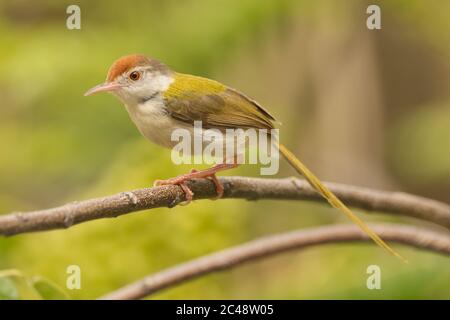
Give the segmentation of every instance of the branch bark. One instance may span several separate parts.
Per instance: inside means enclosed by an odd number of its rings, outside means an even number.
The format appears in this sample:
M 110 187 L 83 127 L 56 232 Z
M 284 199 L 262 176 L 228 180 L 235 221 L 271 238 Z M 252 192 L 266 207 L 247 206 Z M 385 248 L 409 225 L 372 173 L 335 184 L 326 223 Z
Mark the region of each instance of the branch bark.
M 101 218 L 111 218 L 132 212 L 161 207 L 173 207 L 185 200 L 183 191 L 177 186 L 160 186 L 162 187 L 147 188 L 130 191 L 104 197 L 71 203 L 50 209 L 28 212 L 18 212 L 0 216 L 0 235 L 8 236 L 28 232 L 67 228 L 80 223 Z M 444 203 L 404 193 L 378 191 L 360 187 L 334 183 L 327 183 L 330 189 L 341 199 L 349 205 L 370 211 L 377 211 L 408 216 L 432 222 L 450 229 L 450 206 Z M 313 190 L 306 181 L 294 178 L 276 179 L 270 179 L 239 177 L 223 177 L 219 180 L 223 183 L 225 189 L 224 198 L 235 198 L 251 200 L 270 199 L 279 199 L 323 201 L 322 197 Z M 211 181 L 202 179 L 188 182 L 195 195 L 193 199 L 202 199 L 214 197 L 215 193 L 214 185 Z
M 262 238 L 190 261 L 146 277 L 106 295 L 99 299 L 141 299 L 149 295 L 189 280 L 217 271 L 226 270 L 250 261 L 292 250 L 323 244 L 371 240 L 354 225 L 336 225 L 291 232 Z M 407 245 L 421 249 L 428 250 L 443 254 L 450 255 L 450 236 L 421 228 L 384 224 L 372 225 L 372 227 L 383 239 Z

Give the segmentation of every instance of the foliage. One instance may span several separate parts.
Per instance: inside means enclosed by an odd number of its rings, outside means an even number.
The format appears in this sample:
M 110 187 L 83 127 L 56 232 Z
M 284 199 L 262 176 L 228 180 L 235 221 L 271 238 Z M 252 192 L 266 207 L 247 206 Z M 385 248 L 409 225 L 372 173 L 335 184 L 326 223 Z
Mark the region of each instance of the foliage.
M 32 277 L 27 277 L 17 270 L 4 270 L 0 272 L 0 300 L 33 300 L 37 299 L 52 300 L 67 300 L 68 296 L 63 290 L 47 279 L 38 276 Z

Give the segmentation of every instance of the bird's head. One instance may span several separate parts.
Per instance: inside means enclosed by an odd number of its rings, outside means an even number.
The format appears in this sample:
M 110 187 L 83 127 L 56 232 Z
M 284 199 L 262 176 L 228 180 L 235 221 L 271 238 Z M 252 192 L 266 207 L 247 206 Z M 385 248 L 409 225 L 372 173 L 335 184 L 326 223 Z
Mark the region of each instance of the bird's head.
M 113 94 L 126 104 L 131 104 L 138 103 L 166 90 L 173 78 L 171 70 L 165 65 L 158 61 L 139 54 L 134 54 L 122 57 L 115 61 L 110 68 L 105 82 L 92 88 L 85 93 L 86 96 L 102 92 L 109 92 Z

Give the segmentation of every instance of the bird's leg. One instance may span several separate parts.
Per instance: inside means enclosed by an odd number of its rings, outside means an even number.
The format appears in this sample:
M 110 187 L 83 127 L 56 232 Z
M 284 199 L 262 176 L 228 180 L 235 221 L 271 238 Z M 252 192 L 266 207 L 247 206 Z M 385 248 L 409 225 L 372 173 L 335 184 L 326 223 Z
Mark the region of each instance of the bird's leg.
M 209 178 L 214 182 L 217 194 L 217 196 L 216 197 L 211 199 L 211 200 L 215 200 L 220 199 L 223 195 L 224 189 L 222 185 L 218 179 L 215 173 L 211 175 L 204 178 Z M 195 169 L 191 169 L 190 173 L 194 173 L 199 172 L 199 171 Z M 191 193 L 193 192 L 191 191 L 190 191 Z
M 193 197 L 193 192 L 189 188 L 186 183 L 188 180 L 195 179 L 210 178 L 214 182 L 217 194 L 217 197 L 213 199 L 220 199 L 223 195 L 224 189 L 222 185 L 216 176 L 216 172 L 232 169 L 237 167 L 239 165 L 236 163 L 228 164 L 224 163 L 222 164 L 217 164 L 210 168 L 203 170 L 196 170 L 194 169 L 189 173 L 165 180 L 156 180 L 154 184 L 155 186 L 168 185 L 178 185 L 182 188 L 186 195 L 186 200 L 187 204 L 192 201 Z
M 222 198 L 224 192 L 224 188 L 223 186 L 218 179 L 215 173 L 208 177 L 213 181 L 213 182 L 215 185 L 217 195 L 214 199 L 213 197 L 212 200 L 216 200 Z

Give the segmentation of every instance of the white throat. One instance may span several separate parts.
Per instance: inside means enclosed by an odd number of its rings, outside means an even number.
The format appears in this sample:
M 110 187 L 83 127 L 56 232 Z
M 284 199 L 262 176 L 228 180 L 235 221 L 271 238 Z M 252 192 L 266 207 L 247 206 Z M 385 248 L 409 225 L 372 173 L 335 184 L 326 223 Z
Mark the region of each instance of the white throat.
M 158 74 L 146 80 L 146 89 L 142 89 L 138 95 L 132 94 L 135 96 L 139 96 L 139 98 L 130 98 L 129 95 L 118 95 L 119 99 L 123 102 L 132 120 L 138 128 L 142 135 L 154 143 L 170 149 L 173 145 L 171 137 L 173 130 L 180 127 L 180 123 L 173 119 L 168 113 L 164 103 L 163 94 L 174 80 L 172 76 L 168 75 Z

